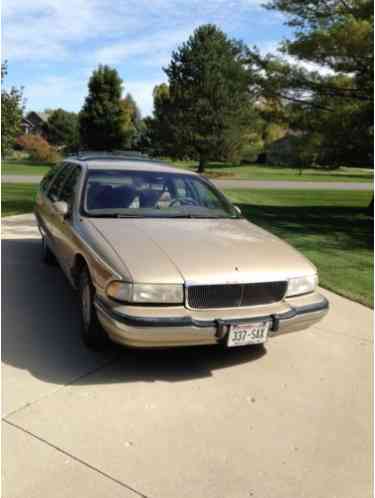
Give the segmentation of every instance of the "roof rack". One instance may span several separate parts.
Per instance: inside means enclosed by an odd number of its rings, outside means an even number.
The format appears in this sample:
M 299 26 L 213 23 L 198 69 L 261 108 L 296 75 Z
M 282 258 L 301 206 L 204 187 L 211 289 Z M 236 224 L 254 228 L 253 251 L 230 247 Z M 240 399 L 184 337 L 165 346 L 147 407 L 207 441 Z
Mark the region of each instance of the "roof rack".
M 76 158 L 80 160 L 109 159 L 119 158 L 130 159 L 128 158 L 137 159 L 149 159 L 149 156 L 138 151 L 126 150 L 115 150 L 111 151 L 79 151 L 77 154 L 73 154 L 67 157 L 72 158 Z

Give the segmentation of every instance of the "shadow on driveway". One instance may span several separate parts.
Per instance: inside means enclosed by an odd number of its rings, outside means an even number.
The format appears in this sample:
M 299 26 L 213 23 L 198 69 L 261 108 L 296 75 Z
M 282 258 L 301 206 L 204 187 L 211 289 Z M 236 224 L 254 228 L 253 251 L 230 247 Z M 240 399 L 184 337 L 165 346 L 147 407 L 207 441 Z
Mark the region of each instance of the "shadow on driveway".
M 266 353 L 265 348 L 235 348 L 227 350 L 216 347 L 187 348 L 158 351 L 148 351 L 130 350 L 113 345 L 108 352 L 101 354 L 88 351 L 80 342 L 79 329 L 79 312 L 77 296 L 58 267 L 49 267 L 40 262 L 40 240 L 35 238 L 27 239 L 6 239 L 2 241 L 3 256 L 2 261 L 2 304 L 3 308 L 2 321 L 2 361 L 15 368 L 29 371 L 31 375 L 43 381 L 58 384 L 66 384 L 73 381 L 80 384 L 149 381 L 163 380 L 172 382 L 211 376 L 213 370 L 228 367 L 258 359 Z M 103 369 L 94 376 L 87 375 L 105 364 Z M 108 363 L 117 363 L 116 368 L 104 368 Z

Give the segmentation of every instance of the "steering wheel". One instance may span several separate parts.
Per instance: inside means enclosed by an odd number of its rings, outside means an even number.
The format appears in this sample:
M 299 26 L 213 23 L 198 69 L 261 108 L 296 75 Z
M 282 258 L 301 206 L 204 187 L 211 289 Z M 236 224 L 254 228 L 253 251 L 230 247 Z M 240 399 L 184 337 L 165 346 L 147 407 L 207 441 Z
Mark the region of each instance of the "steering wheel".
M 169 207 L 173 207 L 177 205 L 184 206 L 199 206 L 199 204 L 196 200 L 191 197 L 186 197 L 179 199 L 178 197 L 170 202 Z

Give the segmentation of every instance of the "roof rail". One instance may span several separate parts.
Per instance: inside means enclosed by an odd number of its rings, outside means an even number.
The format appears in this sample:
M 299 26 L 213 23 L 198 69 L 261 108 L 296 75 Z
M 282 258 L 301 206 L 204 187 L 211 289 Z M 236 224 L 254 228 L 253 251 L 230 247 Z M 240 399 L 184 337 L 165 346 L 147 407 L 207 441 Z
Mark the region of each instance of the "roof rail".
M 76 158 L 80 160 L 99 159 L 124 158 L 132 158 L 147 159 L 150 157 L 138 151 L 126 150 L 113 150 L 111 151 L 79 151 L 78 153 L 67 156 L 67 157 L 72 158 Z

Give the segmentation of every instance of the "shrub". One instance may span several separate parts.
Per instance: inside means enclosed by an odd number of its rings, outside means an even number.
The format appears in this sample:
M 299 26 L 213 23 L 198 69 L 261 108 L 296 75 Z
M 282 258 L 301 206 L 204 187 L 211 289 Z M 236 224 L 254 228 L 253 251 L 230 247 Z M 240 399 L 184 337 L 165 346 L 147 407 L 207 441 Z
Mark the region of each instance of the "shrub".
M 52 163 L 57 162 L 59 155 L 57 149 L 49 144 L 42 136 L 38 135 L 22 135 L 17 138 L 17 145 L 22 149 L 29 153 L 30 159 L 36 161 Z

